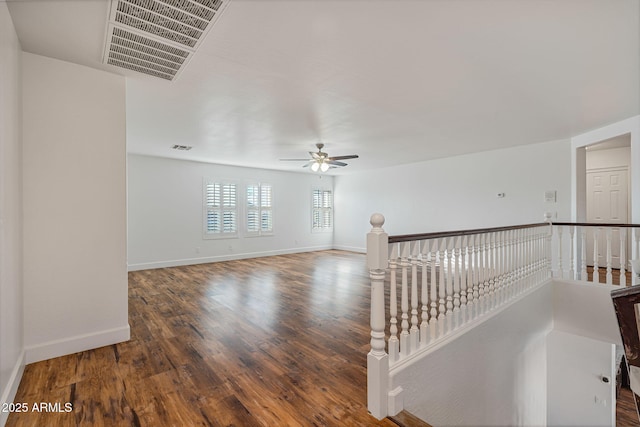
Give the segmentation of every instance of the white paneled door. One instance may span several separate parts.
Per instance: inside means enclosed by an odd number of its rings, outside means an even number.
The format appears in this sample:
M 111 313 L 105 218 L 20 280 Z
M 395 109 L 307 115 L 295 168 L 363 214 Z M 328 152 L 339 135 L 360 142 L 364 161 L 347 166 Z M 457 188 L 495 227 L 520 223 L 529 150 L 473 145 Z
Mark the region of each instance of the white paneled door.
M 628 168 L 617 168 L 613 169 L 587 170 L 587 223 L 605 223 L 622 224 L 628 222 L 628 206 L 629 202 L 628 191 Z M 611 245 L 612 258 L 611 263 L 612 268 L 620 268 L 620 230 L 613 230 Z M 607 243 L 605 230 L 603 228 L 598 234 L 598 267 L 606 266 L 606 259 Z M 593 266 L 594 250 L 592 233 L 587 233 L 587 264 Z

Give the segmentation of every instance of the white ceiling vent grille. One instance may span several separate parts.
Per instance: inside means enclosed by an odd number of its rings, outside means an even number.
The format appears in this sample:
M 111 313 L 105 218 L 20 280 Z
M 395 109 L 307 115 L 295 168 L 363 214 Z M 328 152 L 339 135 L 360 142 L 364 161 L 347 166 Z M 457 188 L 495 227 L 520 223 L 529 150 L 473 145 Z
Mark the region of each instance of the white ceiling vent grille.
M 103 61 L 108 64 L 172 81 L 185 66 L 230 0 L 112 0 L 111 11 Z

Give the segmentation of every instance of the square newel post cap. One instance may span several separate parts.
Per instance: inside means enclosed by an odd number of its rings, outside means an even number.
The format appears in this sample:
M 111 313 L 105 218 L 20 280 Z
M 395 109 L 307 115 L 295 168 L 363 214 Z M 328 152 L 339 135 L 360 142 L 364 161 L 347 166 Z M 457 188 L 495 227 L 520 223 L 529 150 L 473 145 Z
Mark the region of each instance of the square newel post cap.
M 387 268 L 388 264 L 388 234 L 382 229 L 385 219 L 383 215 L 378 213 L 376 213 L 371 216 L 370 222 L 372 226 L 371 230 L 367 235 L 367 265 L 370 270 L 383 270 Z

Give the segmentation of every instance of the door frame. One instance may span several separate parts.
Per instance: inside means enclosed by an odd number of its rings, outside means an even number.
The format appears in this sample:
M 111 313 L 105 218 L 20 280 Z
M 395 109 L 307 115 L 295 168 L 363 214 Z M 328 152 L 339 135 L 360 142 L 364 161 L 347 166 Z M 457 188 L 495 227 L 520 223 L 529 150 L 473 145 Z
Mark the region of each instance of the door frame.
M 586 146 L 622 135 L 630 134 L 631 155 L 629 177 L 630 181 L 628 190 L 631 198 L 629 219 L 631 223 L 640 224 L 640 186 L 633 183 L 640 183 L 640 115 L 632 117 L 571 138 L 571 221 L 576 222 L 584 222 L 586 218 Z M 632 248 L 631 259 L 638 259 L 640 255 L 636 253 L 635 244 Z M 632 284 L 638 284 L 636 277 L 632 274 Z

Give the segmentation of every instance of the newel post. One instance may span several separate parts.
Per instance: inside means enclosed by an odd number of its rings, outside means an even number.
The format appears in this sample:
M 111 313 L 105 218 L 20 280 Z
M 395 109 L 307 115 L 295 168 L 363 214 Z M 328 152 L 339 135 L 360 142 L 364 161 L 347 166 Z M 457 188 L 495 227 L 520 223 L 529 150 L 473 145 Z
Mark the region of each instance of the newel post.
M 388 235 L 383 231 L 384 218 L 383 214 L 372 214 L 370 222 L 373 228 L 367 235 L 367 266 L 369 270 L 371 282 L 371 311 L 370 315 L 371 337 L 371 349 L 367 356 L 367 379 L 368 409 L 371 414 L 378 419 L 382 419 L 387 416 L 388 402 L 388 383 L 389 357 L 385 350 L 385 317 L 384 282 L 388 261 Z

